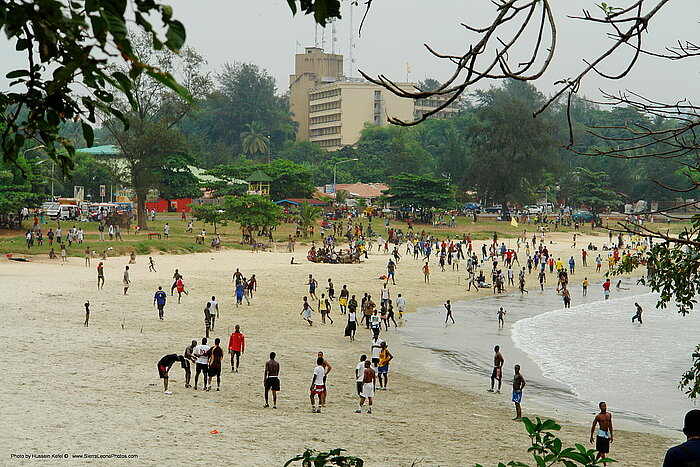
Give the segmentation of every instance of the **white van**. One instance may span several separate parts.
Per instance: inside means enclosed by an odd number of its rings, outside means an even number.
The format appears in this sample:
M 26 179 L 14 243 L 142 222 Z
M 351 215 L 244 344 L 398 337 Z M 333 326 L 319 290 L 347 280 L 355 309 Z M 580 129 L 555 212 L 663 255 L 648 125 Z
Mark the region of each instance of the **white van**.
M 55 219 L 60 220 L 77 219 L 79 215 L 79 209 L 77 205 L 57 205 L 56 207 L 51 209 L 46 212 L 51 217 Z

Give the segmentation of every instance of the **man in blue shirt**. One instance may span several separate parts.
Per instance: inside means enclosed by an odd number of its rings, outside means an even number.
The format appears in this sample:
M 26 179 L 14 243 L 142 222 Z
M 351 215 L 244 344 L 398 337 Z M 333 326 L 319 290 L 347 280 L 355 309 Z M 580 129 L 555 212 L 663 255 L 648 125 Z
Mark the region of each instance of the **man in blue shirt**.
M 159 286 L 157 291 L 154 296 L 154 305 L 157 305 L 160 320 L 163 320 L 164 308 L 166 301 L 167 294 L 163 291 L 161 286 Z
M 669 449 L 665 456 L 663 467 L 687 467 L 700 466 L 700 410 L 694 409 L 688 412 L 685 417 L 683 432 L 687 438 L 686 442 Z

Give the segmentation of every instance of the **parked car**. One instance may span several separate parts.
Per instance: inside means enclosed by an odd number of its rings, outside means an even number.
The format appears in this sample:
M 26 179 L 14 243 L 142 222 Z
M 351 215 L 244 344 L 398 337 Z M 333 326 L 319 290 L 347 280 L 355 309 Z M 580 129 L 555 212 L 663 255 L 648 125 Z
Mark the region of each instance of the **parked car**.
M 523 208 L 523 212 L 524 211 L 529 214 L 539 214 L 543 212 L 544 211 L 544 207 L 543 206 L 533 205 L 528 205 Z
M 486 208 L 485 211 L 487 213 L 500 213 L 502 210 L 502 205 L 498 204 L 499 205 L 494 205 Z
M 590 222 L 597 218 L 596 217 L 593 213 L 589 212 L 591 211 L 580 210 L 573 213 L 571 219 L 576 222 Z

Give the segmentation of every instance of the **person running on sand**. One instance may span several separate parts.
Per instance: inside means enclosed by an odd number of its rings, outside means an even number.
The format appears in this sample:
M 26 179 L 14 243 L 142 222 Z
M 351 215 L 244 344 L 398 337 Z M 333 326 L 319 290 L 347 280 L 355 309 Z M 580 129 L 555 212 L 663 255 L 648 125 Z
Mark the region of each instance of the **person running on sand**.
M 308 302 L 308 299 L 305 295 L 303 298 L 303 307 L 301 312 L 300 315 L 302 315 L 304 320 L 305 320 L 309 323 L 309 327 L 313 325 L 313 321 L 311 319 L 311 315 L 312 311 L 314 311 Z
M 153 302 L 154 306 L 157 306 L 160 321 L 163 320 L 164 314 L 164 309 L 166 302 L 167 294 L 163 291 L 161 286 L 159 286 L 158 289 L 154 295 L 154 299 Z
M 363 373 L 362 386 L 362 390 L 360 394 L 359 406 L 355 413 L 361 413 L 366 399 L 368 402 L 368 409 L 367 413 L 372 414 L 372 409 L 373 399 L 376 382 L 376 375 L 375 371 L 371 366 L 369 362 L 365 361 L 365 367 Z
M 398 326 L 397 323 L 395 319 L 394 308 L 392 300 L 389 300 L 387 306 L 387 318 L 386 320 L 387 326 L 389 321 L 392 321 L 395 326 L 396 330 Z
M 208 392 L 212 386 L 212 380 L 215 375 L 217 379 L 217 387 L 216 391 L 220 391 L 221 371 L 221 363 L 224 353 L 220 346 L 220 339 L 216 338 L 214 342 L 214 346 L 210 348 L 207 354 L 209 358 L 208 361 L 208 368 L 207 372 L 208 378 L 208 388 L 204 387 Z
M 211 325 L 211 330 L 214 331 L 215 324 L 215 320 L 219 317 L 219 308 L 218 303 L 215 299 L 215 296 L 212 296 L 211 299 L 212 300 L 208 302 L 208 308 L 210 317 Z
M 505 316 L 508 312 L 502 307 L 501 306 L 497 312 L 498 322 L 498 326 L 499 328 L 503 328 L 505 323 Z
M 328 293 L 328 299 L 330 300 L 334 300 L 335 298 L 335 292 L 334 285 L 330 277 L 328 280 L 328 285 L 327 289 Z
M 570 292 L 566 286 L 563 286 L 561 290 L 562 296 L 563 296 L 564 308 L 568 308 L 567 309 L 571 307 L 571 297 Z
M 491 377 L 491 386 L 488 392 L 494 392 L 495 381 L 498 381 L 498 386 L 495 392 L 500 394 L 501 384 L 502 386 L 502 371 L 504 362 L 504 358 L 500 352 L 500 346 L 494 346 L 494 366 Z
M 276 356 L 276 352 L 270 352 L 270 360 L 265 364 L 264 377 L 265 399 L 265 403 L 264 408 L 269 408 L 268 392 L 272 391 L 273 403 L 272 409 L 276 409 L 277 397 L 277 392 L 280 391 L 279 368 L 279 363 L 275 360 Z
M 173 392 L 168 390 L 168 373 L 173 364 L 177 361 L 183 362 L 185 358 L 181 355 L 173 354 L 163 356 L 158 362 L 157 365 L 159 373 L 160 378 L 163 379 L 164 389 L 164 394 L 171 395 Z
M 149 272 L 157 272 L 155 268 L 155 263 L 152 257 L 150 255 L 149 258 Z
M 178 294 L 178 304 L 182 303 L 181 302 L 181 296 L 183 292 L 187 295 L 189 294 L 188 293 L 185 289 L 184 283 L 182 274 L 180 275 L 176 282 L 176 287 Z
M 593 443 L 594 435 L 597 424 L 599 427 L 596 438 L 596 449 L 598 453 L 596 456 L 596 461 L 607 457 L 610 445 L 613 441 L 613 430 L 612 417 L 611 413 L 607 412 L 607 406 L 605 402 L 599 402 L 600 413 L 595 416 L 591 429 L 590 442 Z M 603 463 L 604 466 L 608 464 Z
M 406 301 L 402 296 L 402 294 L 398 294 L 397 300 L 397 304 L 398 314 L 399 318 L 402 318 L 403 314 L 405 311 Z
M 102 289 L 104 286 L 104 271 L 103 262 L 99 262 L 98 266 L 97 267 L 97 285 L 98 289 Z
M 240 325 L 237 324 L 229 339 L 229 352 L 231 356 L 231 372 L 238 372 L 239 363 L 241 354 L 245 352 L 245 339 L 244 335 L 240 331 Z M 233 363 L 235 358 L 235 364 Z
M 172 297 L 177 286 L 177 282 L 181 277 L 181 276 L 178 269 L 175 269 L 173 276 L 173 283 L 171 287 L 171 295 Z
M 325 391 L 325 374 L 323 364 L 324 360 L 322 357 L 318 357 L 316 361 L 317 365 L 314 369 L 310 389 L 310 399 L 313 413 L 321 413 L 321 401 L 322 395 Z M 315 396 L 318 396 L 319 404 L 318 409 L 315 402 Z
M 131 284 L 129 270 L 129 265 L 125 266 L 125 270 L 123 275 L 124 295 L 127 295 L 127 292 L 130 285 Z
M 89 311 L 90 304 L 89 300 L 87 301 L 86 301 L 84 305 L 85 309 L 85 316 L 84 327 L 88 327 L 89 325 L 89 321 L 90 309 Z
M 640 325 L 643 324 L 642 319 L 643 308 L 637 303 L 635 301 L 636 313 L 632 318 L 632 324 L 634 324 L 635 320 L 638 320 Z
M 449 318 L 450 319 L 451 319 L 453 324 L 455 323 L 454 319 L 452 315 L 452 310 L 450 300 L 447 300 L 444 304 L 444 306 L 447 312 L 446 311 L 446 316 L 445 323 L 447 323 Z
M 513 388 L 512 401 L 514 402 L 516 411 L 516 416 L 512 419 L 516 421 L 520 421 L 522 417 L 521 409 L 522 393 L 523 389 L 526 385 L 526 381 L 520 372 L 520 365 L 515 365 L 514 370 Z

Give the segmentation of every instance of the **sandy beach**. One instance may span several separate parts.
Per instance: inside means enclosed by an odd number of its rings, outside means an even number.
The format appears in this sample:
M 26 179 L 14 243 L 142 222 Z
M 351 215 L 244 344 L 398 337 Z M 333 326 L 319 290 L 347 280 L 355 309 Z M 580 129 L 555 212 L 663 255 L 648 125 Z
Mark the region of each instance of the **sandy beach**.
M 360 328 L 355 343 L 342 336 L 345 320 L 335 304 L 332 314 L 335 324 L 321 325 L 317 313 L 310 328 L 299 315 L 309 273 L 316 277 L 321 288 L 332 277 L 337 293 L 344 283 L 359 298 L 367 291 L 378 301 L 387 256 L 375 253 L 359 265 L 312 264 L 304 260 L 307 247 L 298 244 L 295 256 L 302 265 L 290 265 L 291 254 L 279 252 L 254 253 L 232 250 L 210 253 L 154 256 L 158 273 L 148 272 L 148 256 L 140 256 L 131 268 L 132 286 L 124 297 L 121 279 L 128 257 L 109 258 L 105 265 L 106 286 L 96 290 L 96 259 L 86 268 L 82 259 L 70 257 L 67 263 L 40 258 L 27 263 L 0 262 L 0 275 L 5 287 L 5 314 L 0 336 L 5 344 L 7 378 L 0 403 L 8 434 L 0 438 L 3 465 L 34 465 L 38 459 L 11 458 L 11 454 L 67 454 L 69 458 L 41 461 L 64 465 L 116 462 L 134 465 L 166 465 L 226 463 L 230 465 L 280 465 L 306 448 L 325 450 L 341 447 L 373 466 L 472 465 L 477 462 L 490 465 L 511 460 L 530 461 L 526 451 L 530 442 L 521 423 L 514 422 L 508 389 L 500 396 L 446 380 L 439 371 L 424 371 L 425 353 L 404 345 L 395 330 L 381 333 L 395 357 L 389 377 L 389 390 L 376 394 L 374 414 L 356 414 L 354 369 L 362 353 L 369 354 L 370 332 Z M 220 303 L 221 315 L 210 337 L 221 337 L 223 346 L 237 323 L 247 339 L 239 373 L 228 373 L 228 356 L 224 358 L 221 392 L 195 391 L 183 388 L 184 374 L 177 363 L 170 371 L 172 396 L 165 396 L 155 363 L 167 353 L 182 353 L 192 339 L 200 339 L 204 332 L 202 309 L 213 294 Z M 401 292 L 408 301 L 408 310 L 489 295 L 492 291 L 466 292 L 463 272 L 441 271 L 433 264 L 431 284 L 424 284 L 420 261 L 404 257 L 397 267 L 397 285 L 389 287 L 394 298 Z M 659 466 L 666 449 L 681 439 L 617 428 L 611 454 L 621 466 Z M 563 426 L 563 441 L 588 445 L 591 417 L 530 406 L 526 397 L 522 405 L 525 417 L 556 418 Z M 328 377 L 328 407 L 320 414 L 311 413 L 308 394 L 316 353 L 321 349 L 334 368 Z M 278 410 L 263 409 L 263 367 L 270 351 L 276 351 L 281 366 Z M 159 284 L 169 291 L 175 267 L 184 275 L 188 293 L 178 305 L 177 298 L 168 296 L 164 321 L 159 321 L 152 297 Z M 259 288 L 250 306 L 235 307 L 231 277 L 237 267 L 245 275 L 256 274 Z M 579 249 L 570 249 L 571 234 L 549 234 L 555 256 L 580 258 L 580 245 L 601 244 L 606 237 L 579 237 Z M 592 251 L 586 269 L 579 268 L 571 283 L 577 287 L 585 272 L 592 282 L 599 281 Z M 105 460 L 72 458 L 83 454 L 139 456 Z M 91 301 L 90 327 L 83 328 L 85 299 Z M 507 366 L 503 388 L 509 388 L 512 371 Z M 548 274 L 548 291 L 554 295 L 553 275 Z M 530 288 L 536 287 L 534 274 L 527 280 Z

